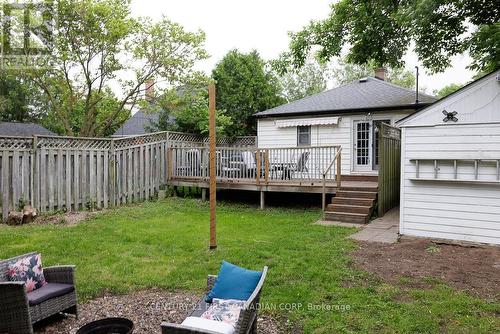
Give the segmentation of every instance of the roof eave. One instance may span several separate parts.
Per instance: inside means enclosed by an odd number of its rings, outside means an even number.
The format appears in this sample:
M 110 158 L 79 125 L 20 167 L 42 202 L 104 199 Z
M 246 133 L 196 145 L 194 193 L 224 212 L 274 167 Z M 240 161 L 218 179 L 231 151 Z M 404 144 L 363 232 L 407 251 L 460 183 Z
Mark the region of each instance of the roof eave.
M 353 114 L 365 112 L 378 112 L 398 110 L 411 109 L 417 110 L 429 106 L 434 102 L 426 102 L 424 103 L 415 103 L 411 104 L 390 106 L 380 107 L 368 107 L 362 108 L 340 109 L 324 110 L 310 111 L 298 112 L 276 113 L 263 114 L 259 113 L 252 115 L 257 118 L 269 118 L 297 116 L 312 116 L 327 115 L 336 116 L 349 114 Z

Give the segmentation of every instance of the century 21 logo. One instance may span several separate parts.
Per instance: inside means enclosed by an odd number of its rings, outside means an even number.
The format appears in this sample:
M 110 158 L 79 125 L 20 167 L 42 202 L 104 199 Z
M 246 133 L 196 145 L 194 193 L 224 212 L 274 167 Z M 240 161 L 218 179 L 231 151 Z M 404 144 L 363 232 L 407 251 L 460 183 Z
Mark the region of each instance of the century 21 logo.
M 1 45 L 2 55 L 41 55 L 50 53 L 53 47 L 55 26 L 54 11 L 55 10 L 53 1 L 15 3 L 4 3 L 0 0 Z

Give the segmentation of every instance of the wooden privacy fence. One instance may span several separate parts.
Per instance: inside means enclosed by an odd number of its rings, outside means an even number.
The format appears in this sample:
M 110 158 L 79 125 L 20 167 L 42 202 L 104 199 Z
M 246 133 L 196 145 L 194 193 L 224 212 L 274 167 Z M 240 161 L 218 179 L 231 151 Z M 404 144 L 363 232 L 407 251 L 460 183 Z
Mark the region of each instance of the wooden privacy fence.
M 73 210 L 100 208 L 144 200 L 154 196 L 161 186 L 167 183 L 167 153 L 169 147 L 198 147 L 206 142 L 202 136 L 173 132 L 159 132 L 153 134 L 113 139 L 45 136 L 24 137 L 0 137 L 0 182 L 2 210 L 2 221 L 7 220 L 9 210 L 17 210 L 25 204 L 31 205 L 40 211 Z M 239 145 L 254 145 L 256 140 L 251 137 L 236 138 Z M 229 140 L 221 137 L 220 141 L 229 144 Z
M 378 201 L 378 213 L 379 217 L 383 216 L 390 209 L 399 205 L 400 193 L 401 139 L 401 130 L 386 124 L 381 124 L 379 130 L 379 150 Z

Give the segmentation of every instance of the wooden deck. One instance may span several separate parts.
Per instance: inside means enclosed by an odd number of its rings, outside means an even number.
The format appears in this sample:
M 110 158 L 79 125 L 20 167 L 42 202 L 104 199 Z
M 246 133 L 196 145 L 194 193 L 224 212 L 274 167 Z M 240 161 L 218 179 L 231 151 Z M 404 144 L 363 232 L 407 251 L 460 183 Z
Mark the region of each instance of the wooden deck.
M 340 188 L 365 189 L 378 189 L 377 177 L 369 176 L 361 176 L 357 177 L 348 175 L 342 177 L 340 174 L 341 158 L 339 146 L 319 146 L 315 147 L 281 148 L 216 147 L 216 167 L 217 189 L 244 190 L 248 191 L 271 192 L 320 193 L 334 194 Z M 169 149 L 169 184 L 173 186 L 181 186 L 205 188 L 209 188 L 208 157 L 208 151 L 206 147 L 179 147 Z M 337 184 L 340 179 L 341 185 Z
M 239 180 L 230 179 L 226 180 L 217 180 L 217 190 L 241 190 L 252 191 L 275 192 L 317 193 L 320 194 L 323 192 L 323 185 L 321 180 L 301 181 L 300 182 L 292 180 L 282 181 L 273 181 L 266 184 L 262 183 L 260 184 L 247 180 Z M 174 178 L 168 183 L 173 186 L 180 186 L 191 187 L 208 188 L 209 184 L 207 179 Z M 378 186 L 378 182 L 374 181 L 342 181 L 342 188 L 347 189 L 371 189 L 375 191 Z M 338 189 L 336 181 L 330 181 L 326 183 L 325 192 L 329 194 L 335 194 Z

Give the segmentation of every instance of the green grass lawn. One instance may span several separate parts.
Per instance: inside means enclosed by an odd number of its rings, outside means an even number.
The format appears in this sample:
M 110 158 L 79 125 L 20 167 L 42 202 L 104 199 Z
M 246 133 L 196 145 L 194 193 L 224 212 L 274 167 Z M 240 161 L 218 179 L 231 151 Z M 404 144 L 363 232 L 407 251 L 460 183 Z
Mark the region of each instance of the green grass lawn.
M 441 284 L 427 290 L 412 289 L 384 284 L 364 272 L 352 268 L 349 254 L 357 245 L 347 237 L 354 229 L 311 225 L 321 216 L 319 210 L 279 209 L 257 210 L 253 207 L 223 203 L 218 205 L 218 249 L 214 252 L 208 251 L 208 204 L 193 199 L 169 199 L 156 203 L 149 202 L 106 212 L 75 226 L 54 225 L 13 227 L 0 226 L 0 259 L 35 250 L 43 252 L 44 265 L 65 264 L 77 264 L 78 294 L 82 300 L 94 298 L 106 289 L 114 293 L 124 293 L 131 290 L 153 287 L 175 290 L 191 290 L 201 294 L 205 285 L 206 274 L 216 274 L 222 259 L 252 269 L 260 269 L 265 265 L 269 266 L 269 274 L 262 297 L 268 311 L 280 319 L 290 318 L 291 326 L 297 325 L 307 333 L 362 332 L 391 333 L 492 333 L 499 328 L 499 303 L 474 298 Z M 279 309 L 281 303 L 302 304 L 300 308 L 288 311 Z M 324 305 L 324 309 L 309 309 L 310 305 Z M 273 304 L 277 306 L 278 310 L 270 310 Z M 336 310 L 341 304 L 345 310 Z

